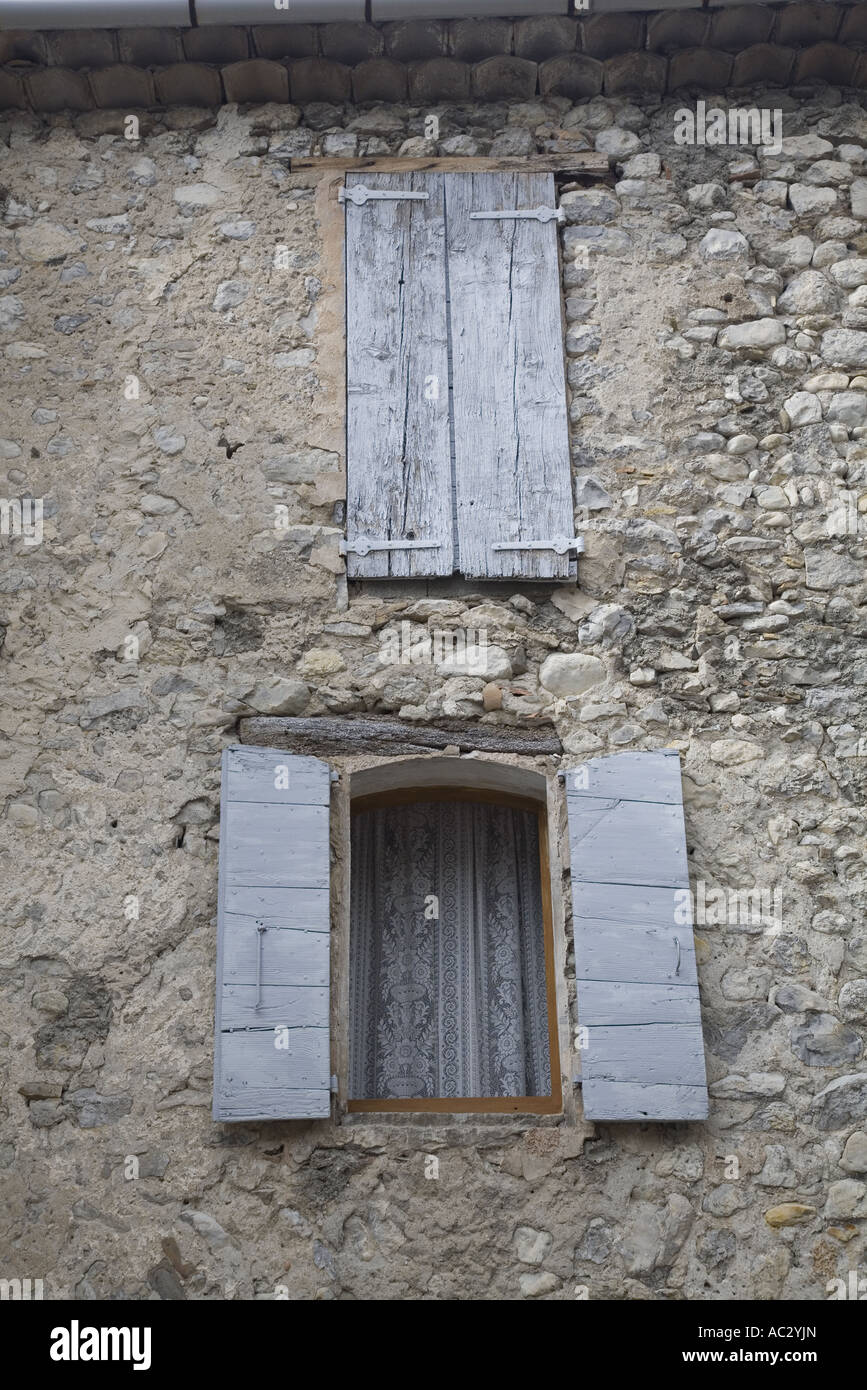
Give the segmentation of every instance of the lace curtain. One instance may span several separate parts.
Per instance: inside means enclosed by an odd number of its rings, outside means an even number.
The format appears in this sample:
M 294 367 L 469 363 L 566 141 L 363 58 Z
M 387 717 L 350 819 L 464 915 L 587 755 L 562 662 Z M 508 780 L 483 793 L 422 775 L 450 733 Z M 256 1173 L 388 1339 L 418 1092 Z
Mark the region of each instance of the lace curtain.
M 550 1095 L 549 1042 L 537 815 L 533 812 L 492 803 L 429 800 L 354 812 L 351 833 L 351 997 L 350 1096 L 355 1099 L 500 1097 Z

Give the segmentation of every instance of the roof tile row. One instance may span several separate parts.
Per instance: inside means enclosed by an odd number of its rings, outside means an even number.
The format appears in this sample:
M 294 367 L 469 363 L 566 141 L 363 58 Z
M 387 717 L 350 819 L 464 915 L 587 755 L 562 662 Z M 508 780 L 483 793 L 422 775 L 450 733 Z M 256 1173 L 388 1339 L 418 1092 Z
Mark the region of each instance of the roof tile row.
M 150 69 L 120 63 L 90 70 L 55 67 L 10 66 L 0 69 L 0 107 L 51 111 L 102 108 L 131 110 L 157 106 L 217 106 L 225 102 L 363 103 L 409 101 L 417 105 L 474 100 L 527 100 L 538 94 L 580 100 L 597 94 L 662 93 L 690 87 L 715 91 L 769 83 L 776 85 L 823 80 L 832 84 L 867 88 L 867 54 L 834 42 L 823 42 L 801 50 L 762 42 L 736 53 L 696 46 L 667 55 L 647 50 L 617 53 L 603 60 L 576 52 L 558 55 L 539 63 L 511 55 L 493 56 L 471 65 L 454 58 L 442 57 L 405 65 L 385 56 L 367 59 L 353 67 L 323 58 L 302 58 L 286 63 L 257 57 L 221 66 L 186 62 Z

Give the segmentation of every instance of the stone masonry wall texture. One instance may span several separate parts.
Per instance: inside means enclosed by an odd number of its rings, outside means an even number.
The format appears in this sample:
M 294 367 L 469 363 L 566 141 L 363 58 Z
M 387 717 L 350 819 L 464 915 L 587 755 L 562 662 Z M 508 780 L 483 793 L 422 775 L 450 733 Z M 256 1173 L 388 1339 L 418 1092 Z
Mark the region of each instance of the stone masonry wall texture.
M 781 151 L 675 144 L 676 98 L 599 96 L 417 106 L 308 103 L 153 111 L 130 143 L 120 113 L 9 113 L 0 127 L 0 325 L 3 383 L 0 480 L 5 496 L 45 498 L 44 542 L 0 537 L 2 845 L 0 1244 L 5 1275 L 44 1278 L 46 1298 L 127 1299 L 317 1299 L 572 1299 L 579 1285 L 594 1299 L 826 1299 L 828 1281 L 864 1267 L 867 1208 L 867 931 L 864 918 L 865 468 L 867 461 L 867 112 L 857 91 L 813 80 L 789 91 L 754 89 L 745 103 L 782 111 Z M 552 719 L 571 764 L 588 755 L 670 745 L 681 755 L 692 882 L 716 888 L 781 887 L 779 929 L 710 920 L 695 927 L 712 1109 L 706 1125 L 589 1125 L 570 1083 L 565 1115 L 547 1121 L 391 1116 L 221 1127 L 210 1120 L 220 754 L 242 715 L 258 712 L 469 716 L 493 724 Z M 610 179 L 560 187 L 576 518 L 588 541 L 577 589 L 347 588 L 338 549 L 342 518 L 341 357 L 333 214 L 314 172 L 289 168 L 295 154 L 519 155 L 590 148 L 609 156 Z M 382 640 L 401 624 L 484 627 L 501 652 L 498 700 L 480 677 L 380 662 Z M 574 1010 L 567 878 L 557 942 Z M 345 850 L 334 830 L 337 909 Z M 274 529 L 274 503 L 288 507 L 289 530 Z

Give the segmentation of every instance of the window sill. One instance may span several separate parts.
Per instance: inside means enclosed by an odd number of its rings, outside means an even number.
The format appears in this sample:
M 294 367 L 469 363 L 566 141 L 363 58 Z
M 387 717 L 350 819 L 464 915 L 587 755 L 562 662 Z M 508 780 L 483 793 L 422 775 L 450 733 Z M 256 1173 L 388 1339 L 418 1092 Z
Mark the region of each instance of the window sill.
M 421 1141 L 435 1136 L 438 1141 L 450 1144 L 482 1142 L 493 1145 L 513 1138 L 516 1133 L 542 1128 L 557 1128 L 566 1122 L 562 1112 L 554 1114 L 533 1114 L 522 1112 L 511 1115 L 497 1114 L 418 1111 L 390 1112 L 377 1111 L 373 1112 L 345 1112 L 340 1115 L 338 1125 L 348 1128 L 381 1129 L 384 1133 L 399 1130 L 403 1136 Z

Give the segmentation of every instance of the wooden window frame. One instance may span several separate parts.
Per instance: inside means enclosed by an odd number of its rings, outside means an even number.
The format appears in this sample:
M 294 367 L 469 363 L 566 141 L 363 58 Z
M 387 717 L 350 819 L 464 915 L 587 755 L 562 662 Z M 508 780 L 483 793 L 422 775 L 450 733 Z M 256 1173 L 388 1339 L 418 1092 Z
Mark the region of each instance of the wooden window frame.
M 355 811 L 428 801 L 460 801 L 495 804 L 533 812 L 537 816 L 539 859 L 541 887 L 551 1092 L 549 1096 L 380 1099 L 347 1099 L 345 1109 L 350 1113 L 430 1113 L 451 1114 L 468 1113 L 553 1115 L 562 1113 L 563 1106 L 556 996 L 555 958 L 549 846 L 546 803 L 537 799 L 484 788 L 444 786 L 395 788 L 350 798 L 350 818 Z M 351 893 L 351 853 L 350 849 L 349 883 Z

